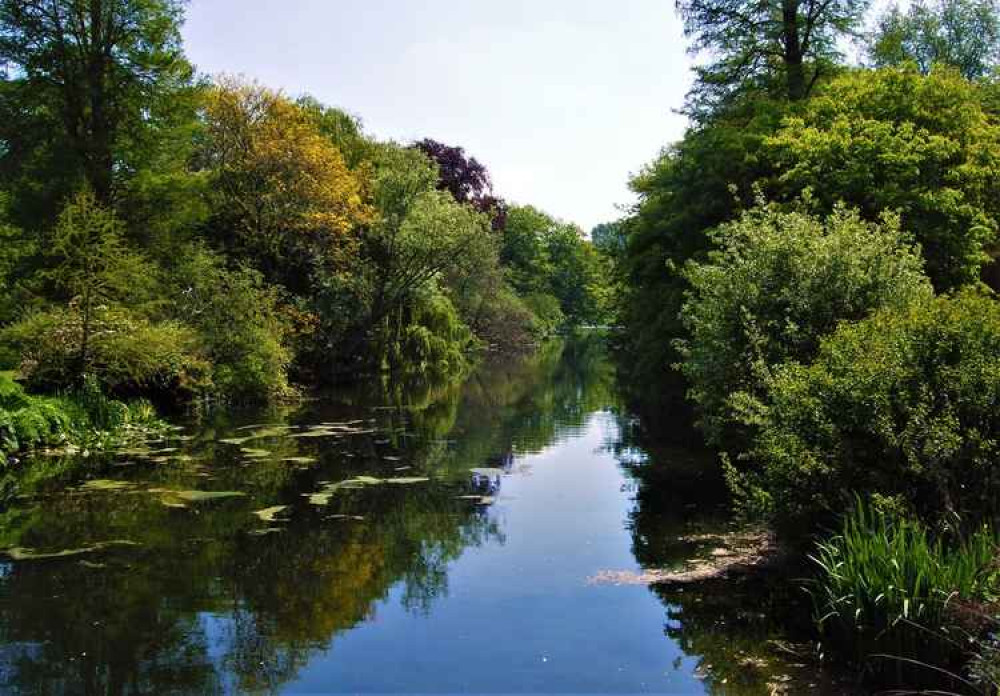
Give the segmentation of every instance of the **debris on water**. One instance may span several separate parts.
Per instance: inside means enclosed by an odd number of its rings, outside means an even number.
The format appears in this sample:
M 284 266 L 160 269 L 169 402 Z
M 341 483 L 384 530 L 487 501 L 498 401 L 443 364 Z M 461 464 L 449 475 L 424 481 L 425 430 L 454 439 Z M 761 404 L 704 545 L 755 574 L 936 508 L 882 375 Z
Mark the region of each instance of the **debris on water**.
M 248 534 L 255 536 L 263 536 L 283 531 L 281 528 L 270 527 L 266 528 L 258 529 L 248 531 Z
M 772 535 L 765 532 L 744 532 L 724 535 L 710 535 L 682 537 L 683 541 L 712 541 L 721 544 L 709 550 L 707 557 L 700 557 L 689 560 L 682 569 L 644 569 L 639 571 L 603 570 L 588 579 L 588 584 L 643 585 L 665 585 L 680 586 L 727 578 L 735 574 L 744 574 L 769 565 L 778 558 L 779 552 Z
M 249 458 L 255 459 L 266 458 L 272 454 L 269 450 L 253 448 L 242 447 L 241 452 Z

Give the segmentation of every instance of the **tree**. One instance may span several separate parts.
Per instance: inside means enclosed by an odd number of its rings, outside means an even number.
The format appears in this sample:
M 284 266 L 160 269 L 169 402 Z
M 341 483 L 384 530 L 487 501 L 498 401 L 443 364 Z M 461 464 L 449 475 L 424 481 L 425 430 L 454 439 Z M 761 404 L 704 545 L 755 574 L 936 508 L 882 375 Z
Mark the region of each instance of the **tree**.
M 947 65 L 957 68 L 965 78 L 972 80 L 989 76 L 1000 60 L 1000 4 L 995 0 L 935 0 L 932 5 L 920 0 L 911 4 L 904 13 L 896 4 L 887 9 L 879 18 L 877 27 L 867 43 L 871 62 L 877 67 L 898 66 L 908 61 L 915 62 L 923 74 L 928 74 L 935 64 Z
M 695 403 L 700 427 L 710 442 L 743 452 L 752 433 L 752 419 L 745 421 L 741 414 L 751 404 L 765 396 L 767 376 L 776 365 L 790 360 L 808 362 L 818 350 L 820 339 L 843 321 L 859 320 L 880 307 L 899 307 L 931 294 L 931 287 L 922 271 L 919 254 L 908 246 L 895 218 L 888 217 L 879 224 L 863 222 L 856 212 L 839 209 L 824 220 L 799 212 L 786 213 L 767 205 L 746 212 L 739 220 L 722 226 L 716 233 L 720 247 L 702 263 L 691 262 L 684 272 L 691 286 L 681 315 L 689 337 L 680 342 L 681 368 L 690 385 L 689 398 Z
M 840 201 L 856 206 L 868 220 L 876 220 L 887 210 L 899 211 L 903 226 L 921 246 L 929 276 L 940 291 L 976 281 L 1000 230 L 1000 123 L 984 109 L 979 88 L 948 68 L 923 76 L 913 66 L 851 72 L 830 82 L 796 114 L 785 119 L 780 130 L 766 141 L 763 158 L 778 175 L 772 182 L 770 196 L 792 201 L 808 188 L 828 212 Z
M 449 146 L 431 139 L 423 139 L 413 145 L 437 164 L 439 173 L 438 187 L 451 193 L 456 201 L 470 205 L 480 212 L 491 215 L 493 228 L 496 232 L 504 227 L 506 212 L 506 206 L 503 200 L 494 196 L 490 177 L 486 167 L 473 157 L 468 157 L 462 147 Z
M 683 19 L 686 36 L 692 37 L 691 53 L 706 52 L 712 56 L 711 62 L 695 68 L 699 80 L 689 98 L 688 112 L 703 116 L 730 102 L 734 96 L 753 90 L 776 91 L 792 102 L 807 98 L 821 76 L 828 74 L 839 57 L 838 40 L 853 33 L 860 23 L 870 0 L 677 0 L 677 7 Z
M 128 249 L 123 242 L 121 221 L 109 210 L 103 207 L 92 192 L 84 191 L 71 201 L 62 212 L 52 240 L 51 253 L 58 261 L 50 274 L 56 284 L 68 292 L 72 304 L 79 315 L 81 325 L 77 357 L 79 377 L 85 374 L 90 366 L 90 346 L 97 309 L 102 303 L 120 300 L 130 292 L 134 292 L 152 275 L 143 258 Z
M 485 216 L 468 206 L 457 203 L 449 192 L 435 190 L 437 177 L 435 167 L 420 150 L 385 145 L 377 158 L 374 189 L 379 218 L 366 233 L 364 253 L 369 265 L 371 280 L 371 325 L 376 326 L 407 303 L 415 291 L 487 251 L 492 243 Z
M 23 107 L 31 110 L 31 116 L 45 120 L 49 105 L 57 116 L 61 132 L 98 201 L 108 204 L 114 192 L 116 175 L 128 171 L 131 164 L 124 152 L 155 128 L 160 106 L 169 105 L 171 92 L 188 83 L 192 72 L 182 54 L 179 28 L 182 14 L 182 0 L 0 0 L 0 59 L 7 67 Z
M 358 178 L 348 169 L 338 148 L 318 130 L 311 116 L 278 93 L 259 86 L 225 78 L 210 93 L 205 110 L 205 136 L 199 164 L 213 176 L 217 233 L 223 233 L 224 241 L 253 260 L 272 282 L 280 282 L 293 291 L 305 293 L 317 269 L 327 273 L 343 269 L 358 247 L 356 229 L 370 220 L 371 210 L 363 198 L 364 190 Z

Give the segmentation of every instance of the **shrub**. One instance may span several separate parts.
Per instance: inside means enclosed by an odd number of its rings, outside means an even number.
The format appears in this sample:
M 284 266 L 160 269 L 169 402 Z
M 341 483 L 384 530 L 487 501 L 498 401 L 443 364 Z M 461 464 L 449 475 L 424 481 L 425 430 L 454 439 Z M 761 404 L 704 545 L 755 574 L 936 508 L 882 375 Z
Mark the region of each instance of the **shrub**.
M 894 218 L 888 217 L 878 224 L 864 222 L 853 212 L 841 208 L 823 220 L 799 212 L 785 213 L 764 204 L 716 230 L 715 237 L 720 246 L 704 263 L 690 263 L 685 272 L 691 287 L 681 315 L 690 337 L 679 344 L 682 357 L 681 370 L 690 383 L 689 396 L 697 407 L 700 427 L 712 443 L 745 446 L 747 422 L 739 418 L 736 406 L 762 396 L 772 367 L 787 360 L 809 360 L 815 354 L 821 337 L 833 330 L 841 321 L 861 319 L 878 307 L 899 307 L 931 293 L 930 284 L 922 272 L 919 254 L 907 244 Z
M 190 396 L 206 389 L 209 383 L 209 366 L 199 354 L 197 338 L 193 331 L 175 322 L 152 322 L 123 309 L 99 307 L 90 321 L 90 335 L 88 352 L 82 372 L 94 376 L 106 391 L 119 394 L 172 393 Z M 18 348 L 21 358 L 20 371 L 31 387 L 55 392 L 76 384 L 81 373 L 80 336 L 84 329 L 81 314 L 73 307 L 32 314 L 4 330 L 4 341 Z
M 992 298 L 967 292 L 953 298 L 943 297 L 926 300 L 902 309 L 886 309 L 859 323 L 842 325 L 824 342 L 813 365 L 789 364 L 780 367 L 768 381 L 768 405 L 753 415 L 761 430 L 752 456 L 762 469 L 752 476 L 780 526 L 806 531 L 848 507 L 853 492 L 897 497 L 926 521 L 944 525 L 995 520 L 1000 509 L 1000 307 Z
M 212 365 L 214 391 L 224 398 L 241 401 L 260 401 L 287 396 L 290 392 L 288 381 L 288 367 L 292 356 L 285 343 L 289 330 L 288 323 L 279 310 L 279 297 L 276 288 L 265 284 L 260 273 L 247 267 L 227 269 L 221 258 L 200 247 L 194 247 L 188 251 L 172 275 L 178 288 L 176 306 L 172 310 L 197 332 L 197 341 Z
M 819 544 L 814 558 L 820 572 L 810 589 L 824 646 L 880 676 L 883 681 L 935 677 L 934 669 L 953 669 L 964 657 L 969 607 L 995 599 L 1000 573 L 995 561 L 998 540 L 992 531 L 985 527 L 949 548 L 941 539 L 933 539 L 927 528 L 918 521 L 879 511 L 858 502 L 845 518 L 839 534 Z

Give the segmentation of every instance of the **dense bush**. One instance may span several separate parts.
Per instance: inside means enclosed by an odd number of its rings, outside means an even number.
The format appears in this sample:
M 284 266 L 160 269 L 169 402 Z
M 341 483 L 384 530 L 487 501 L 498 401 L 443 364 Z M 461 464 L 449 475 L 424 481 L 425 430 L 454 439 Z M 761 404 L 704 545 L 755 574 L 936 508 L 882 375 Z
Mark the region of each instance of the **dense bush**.
M 858 503 L 844 519 L 839 534 L 819 544 L 814 559 L 820 572 L 810 588 L 824 647 L 877 675 L 882 682 L 908 683 L 933 681 L 939 670 L 951 670 L 961 663 L 970 638 L 977 636 L 977 626 L 982 626 L 985 605 L 995 600 L 1000 586 L 1000 571 L 995 562 L 998 538 L 988 528 L 978 529 L 966 539 L 950 545 L 934 538 L 923 523 Z
M 197 333 L 197 343 L 211 365 L 212 393 L 222 399 L 242 401 L 263 401 L 289 396 L 288 371 L 291 355 L 287 344 L 291 330 L 289 318 L 281 312 L 277 288 L 265 284 L 260 273 L 246 266 L 227 270 L 223 258 L 199 246 L 187 250 L 179 264 L 172 270 L 175 304 L 170 313 L 182 318 Z
M 856 213 L 840 208 L 824 220 L 802 213 L 783 213 L 767 205 L 746 212 L 738 221 L 723 226 L 715 233 L 721 247 L 704 262 L 689 264 L 685 274 L 691 286 L 681 317 L 690 336 L 680 344 L 681 368 L 690 383 L 689 396 L 697 406 L 700 426 L 713 444 L 744 446 L 743 430 L 753 422 L 741 419 L 737 409 L 764 395 L 766 383 L 773 367 L 787 360 L 809 361 L 818 349 L 820 338 L 844 321 L 861 319 L 879 307 L 901 307 L 916 299 L 931 294 L 917 252 L 908 246 L 893 217 L 876 224 L 863 222 Z
M 805 531 L 845 510 L 854 494 L 895 496 L 925 520 L 943 526 L 997 520 L 1000 505 L 1000 304 L 990 297 L 966 293 L 953 298 L 943 297 L 922 301 L 905 308 L 886 309 L 859 323 L 842 325 L 824 341 L 813 365 L 790 363 L 776 369 L 768 381 L 767 405 L 754 415 L 761 432 L 752 455 L 761 468 L 750 484 L 783 528 Z
M 190 329 L 175 321 L 153 322 L 123 309 L 97 308 L 90 320 L 87 356 L 82 365 L 79 347 L 84 329 L 83 317 L 75 306 L 31 314 L 2 331 L 3 343 L 16 347 L 21 356 L 20 371 L 29 385 L 40 390 L 53 391 L 77 384 L 81 374 L 93 375 L 108 392 L 123 394 L 173 393 L 190 397 L 210 388 L 210 367 L 199 351 L 197 335 Z

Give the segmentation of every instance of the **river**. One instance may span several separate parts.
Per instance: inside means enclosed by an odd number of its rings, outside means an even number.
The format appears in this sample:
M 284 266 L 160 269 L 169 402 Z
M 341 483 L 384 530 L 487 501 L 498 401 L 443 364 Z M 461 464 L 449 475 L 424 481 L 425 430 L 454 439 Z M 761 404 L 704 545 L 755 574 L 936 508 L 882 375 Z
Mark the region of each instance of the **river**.
M 709 590 L 594 581 L 609 571 L 639 575 L 648 568 L 680 568 L 687 559 L 710 553 L 728 528 L 710 456 L 651 426 L 629 410 L 603 342 L 595 336 L 549 345 L 525 359 L 486 362 L 465 380 L 400 384 L 376 383 L 293 407 L 183 419 L 166 439 L 102 457 L 37 457 L 17 499 L 0 517 L 0 691 L 15 694 L 386 693 L 634 693 L 718 694 L 839 693 L 775 616 L 789 612 L 782 595 L 737 583 Z

